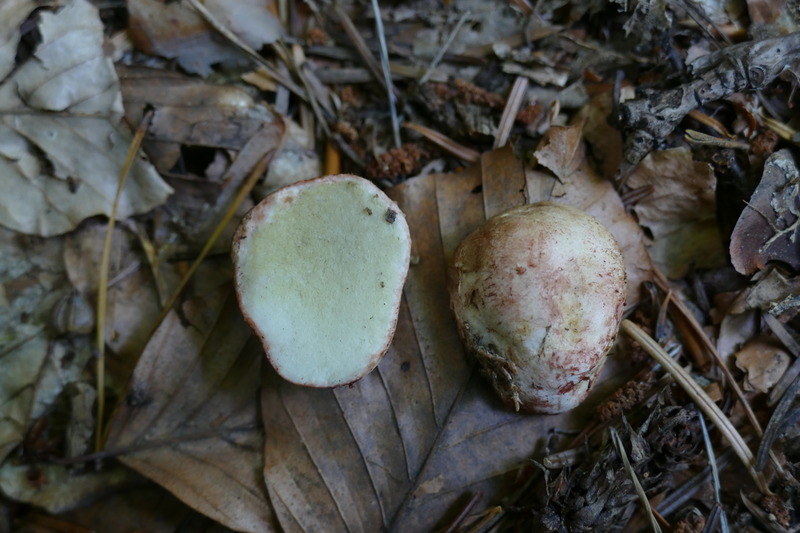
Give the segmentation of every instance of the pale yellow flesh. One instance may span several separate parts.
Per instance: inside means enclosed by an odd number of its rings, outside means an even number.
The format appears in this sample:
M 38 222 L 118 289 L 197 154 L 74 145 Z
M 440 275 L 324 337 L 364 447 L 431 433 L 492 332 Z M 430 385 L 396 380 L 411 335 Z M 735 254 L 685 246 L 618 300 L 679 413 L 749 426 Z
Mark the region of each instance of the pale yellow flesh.
M 388 347 L 395 327 L 402 289 L 410 258 L 410 239 L 407 225 L 397 206 L 372 184 L 360 178 L 341 176 L 303 183 L 278 191 L 249 215 L 237 245 L 237 288 L 242 306 L 252 325 L 263 339 L 268 357 L 278 372 L 289 381 L 309 386 L 333 386 L 357 380 L 374 367 Z

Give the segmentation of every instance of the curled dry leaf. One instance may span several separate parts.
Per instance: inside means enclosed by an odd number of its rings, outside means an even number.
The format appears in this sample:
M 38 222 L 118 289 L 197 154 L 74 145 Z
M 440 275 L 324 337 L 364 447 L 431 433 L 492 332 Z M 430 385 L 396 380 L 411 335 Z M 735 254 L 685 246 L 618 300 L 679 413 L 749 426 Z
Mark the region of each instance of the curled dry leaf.
M 793 157 L 788 150 L 781 150 L 767 159 L 761 181 L 741 215 L 733 231 L 730 246 L 731 261 L 738 272 L 749 276 L 759 269 L 764 269 L 769 261 L 775 261 L 789 266 L 796 271 L 800 270 L 800 247 L 798 243 L 800 236 L 800 176 Z
M 685 276 L 691 268 L 712 268 L 724 266 L 727 260 L 717 223 L 715 194 L 716 180 L 712 167 L 705 163 L 693 161 L 691 152 L 688 147 L 652 152 L 641 162 L 626 182 L 633 188 L 650 187 L 653 191 L 633 206 L 641 225 L 650 230 L 654 239 L 648 247 L 653 260 L 668 277 L 675 279 Z
M 450 311 L 446 283 L 446 264 L 457 244 L 491 214 L 525 203 L 527 178 L 522 164 L 509 148 L 481 155 L 481 163 L 458 174 L 438 174 L 411 179 L 388 192 L 405 213 L 411 230 L 413 263 L 409 271 L 393 345 L 376 370 L 352 386 L 325 390 L 298 387 L 273 377 L 262 390 L 262 413 L 267 434 L 264 477 L 281 526 L 287 531 L 354 530 L 427 531 L 447 520 L 462 495 L 481 492 L 480 506 L 496 498 L 512 481 L 537 448 L 538 440 L 554 427 L 573 428 L 591 414 L 582 407 L 557 416 L 520 415 L 505 409 L 465 355 Z M 624 381 L 622 374 L 607 373 L 615 380 Z M 597 204 L 610 211 L 603 198 Z
M 0 85 L 0 183 L 4 193 L 0 199 L 0 224 L 21 232 L 49 236 L 63 233 L 75 228 L 84 218 L 99 214 L 109 214 L 130 141 L 130 133 L 119 125 L 122 109 L 118 82 L 111 60 L 103 54 L 103 27 L 96 8 L 85 0 L 73 0 L 56 12 L 41 12 L 39 27 L 42 41 L 34 51 L 34 56 L 18 65 Z M 118 217 L 123 218 L 149 210 L 161 204 L 172 191 L 143 159 L 135 159 L 119 203 Z M 9 69 L 7 65 L 0 65 L 0 71 Z
M 790 357 L 783 349 L 762 339 L 754 339 L 746 344 L 735 354 L 737 367 L 748 374 L 744 386 L 745 390 L 754 390 L 765 393 L 777 382 L 789 367 Z
M 175 312 L 170 313 L 150 340 L 135 370 L 127 396 L 112 419 L 106 450 L 120 455 L 121 461 L 166 488 L 190 506 L 233 529 L 250 532 L 272 532 L 273 513 L 261 477 L 263 436 L 257 410 L 257 393 L 263 356 L 240 315 L 231 289 L 227 287 L 204 299 L 190 300 L 184 304 L 182 318 Z

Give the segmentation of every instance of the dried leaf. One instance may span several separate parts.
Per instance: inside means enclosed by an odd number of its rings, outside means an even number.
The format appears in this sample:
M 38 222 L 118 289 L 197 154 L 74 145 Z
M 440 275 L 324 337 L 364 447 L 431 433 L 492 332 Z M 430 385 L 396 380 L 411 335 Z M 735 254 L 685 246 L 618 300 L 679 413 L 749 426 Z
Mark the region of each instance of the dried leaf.
M 175 533 L 181 531 L 188 531 L 194 533 L 231 533 L 231 530 L 192 510 L 164 489 L 152 483 L 146 483 L 145 486 L 109 495 L 93 504 L 59 516 L 74 526 L 78 532 L 84 530 L 101 532 L 116 531 L 158 533 Z
M 756 309 L 767 311 L 778 317 L 784 312 L 794 317 L 800 307 L 800 278 L 787 276 L 776 269 L 770 269 L 757 275 L 754 284 L 741 292 L 731 304 L 729 313 L 743 313 L 749 310 Z
M 724 266 L 727 260 L 716 219 L 715 176 L 709 164 L 693 161 L 690 150 L 686 148 L 678 148 L 650 153 L 640 164 L 626 182 L 633 188 L 652 187 L 652 193 L 635 204 L 634 208 L 641 225 L 649 229 L 654 237 L 649 249 L 652 259 L 668 277 L 675 279 L 685 276 L 691 268 L 712 268 Z
M 107 297 L 105 338 L 108 349 L 113 353 L 109 358 L 108 369 L 118 386 L 124 386 L 128 381 L 138 358 L 161 310 L 160 303 L 150 266 L 141 250 L 137 237 L 125 229 L 117 226 L 112 237 L 110 280 Z M 68 278 L 74 288 L 94 310 L 100 278 L 99 271 L 107 224 L 88 221 L 65 238 L 64 263 Z
M 736 364 L 739 369 L 747 373 L 747 377 L 744 386 L 745 390 L 767 393 L 771 387 L 775 384 L 789 367 L 790 357 L 784 350 L 777 346 L 763 340 L 755 339 L 745 345 L 741 350 L 736 353 Z
M 652 278 L 652 266 L 644 242 L 644 237 L 640 227 L 627 213 L 612 184 L 598 175 L 587 162 L 582 137 L 582 124 L 564 127 L 552 126 L 534 155 L 539 163 L 555 174 L 555 178 L 540 171 L 526 171 L 528 202 L 548 200 L 568 204 L 583 210 L 597 219 L 611 232 L 620 246 L 625 260 L 628 286 L 626 305 L 633 305 L 638 301 L 640 284 Z
M 6 77 L 14 68 L 14 62 L 17 52 L 17 48 L 21 37 L 19 26 L 37 6 L 35 1 L 31 0 L 7 0 L 0 5 L 0 19 L 3 23 L 0 27 L 0 80 Z
M 229 67 L 245 66 L 251 61 L 234 46 L 222 41 L 208 23 L 190 6 L 185 3 L 156 0 L 132 0 L 128 3 L 131 36 L 136 45 L 146 53 L 176 59 L 181 67 L 187 71 L 205 77 L 212 73 L 211 66 L 221 62 Z M 254 49 L 258 50 L 264 45 L 274 42 L 282 36 L 284 31 L 279 21 L 268 8 L 273 3 L 260 0 L 231 3 L 218 0 L 204 2 L 207 8 L 216 19 Z
M 570 427 L 588 414 L 585 407 L 557 417 L 522 415 L 505 410 L 464 354 L 449 309 L 449 297 L 445 288 L 445 262 L 459 241 L 484 220 L 484 212 L 495 213 L 525 202 L 525 169 L 509 147 L 482 155 L 480 164 L 459 174 L 440 174 L 414 178 L 389 191 L 406 214 L 412 234 L 412 256 L 419 259 L 410 269 L 394 342 L 375 371 L 351 386 L 326 391 L 298 387 L 272 377 L 262 391 L 262 412 L 267 433 L 265 479 L 281 525 L 287 531 L 346 530 L 426 531 L 435 528 L 465 493 L 484 493 L 483 504 L 505 490 L 537 447 L 537 441 L 555 427 Z
M 0 224 L 19 231 L 47 236 L 63 233 L 76 227 L 83 219 L 100 213 L 109 214 L 122 166 L 127 154 L 130 136 L 119 124 L 122 111 L 117 79 L 112 64 L 103 52 L 103 27 L 96 8 L 84 0 L 72 0 L 56 13 L 41 12 L 39 28 L 42 40 L 33 57 L 18 66 L 0 87 L 0 183 L 5 193 L 0 199 Z M 123 218 L 149 210 L 163 202 L 171 191 L 149 164 L 138 158 L 134 163 L 119 204 L 118 217 Z
M 121 454 L 121 461 L 165 487 L 190 506 L 233 529 L 250 532 L 273 531 L 273 513 L 268 501 L 261 474 L 263 437 L 257 413 L 257 393 L 263 356 L 237 309 L 231 289 L 225 288 L 206 299 L 190 300 L 183 305 L 183 318 L 173 311 L 154 334 L 135 370 L 127 397 L 113 417 L 106 449 Z
M 737 222 L 731 237 L 730 250 L 732 263 L 738 272 L 749 275 L 760 269 L 764 269 L 769 261 L 781 262 L 796 270 L 800 270 L 800 247 L 797 242 L 800 237 L 800 176 L 791 153 L 787 150 L 781 150 L 768 158 L 765 164 L 762 179 Z
M 198 146 L 240 150 L 262 125 L 276 121 L 275 115 L 266 107 L 255 103 L 248 93 L 237 86 L 214 84 L 169 71 L 119 66 L 118 70 L 127 119 L 135 124 L 148 105 L 154 107 L 154 115 L 143 147 L 161 173 L 171 171 L 181 155 L 181 146 Z
M 63 241 L 59 239 L 32 239 L 0 228 L 0 299 L 0 358 L 2 365 L 0 376 L 0 403 L 3 407 L 3 415 L 0 419 L 0 462 L 22 441 L 31 422 L 44 415 L 64 388 L 79 379 L 82 371 L 92 352 L 89 340 L 84 336 L 59 336 L 51 324 L 53 310 L 70 292 L 62 259 Z
M 40 507 L 51 513 L 60 513 L 73 509 L 101 496 L 109 491 L 129 486 L 140 478 L 125 467 L 110 468 L 97 472 L 91 471 L 84 473 L 79 473 L 63 465 L 48 465 L 34 466 L 22 464 L 16 465 L 9 461 L 0 468 L 0 490 L 11 499 Z

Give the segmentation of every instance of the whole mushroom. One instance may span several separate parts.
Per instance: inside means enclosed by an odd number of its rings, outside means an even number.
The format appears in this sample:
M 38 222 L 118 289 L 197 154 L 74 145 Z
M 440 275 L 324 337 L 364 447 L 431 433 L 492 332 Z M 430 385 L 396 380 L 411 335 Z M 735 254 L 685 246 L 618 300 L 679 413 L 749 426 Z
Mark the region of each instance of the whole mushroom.
M 343 174 L 318 178 L 289 185 L 272 193 L 245 216 L 235 234 L 232 249 L 235 272 L 234 282 L 239 304 L 245 318 L 262 341 L 268 359 L 280 376 L 296 384 L 315 387 L 331 387 L 355 382 L 373 369 L 388 350 L 396 325 L 404 282 L 409 268 L 411 243 L 408 225 L 399 207 L 372 183 L 360 177 Z
M 622 316 L 626 290 L 626 273 L 622 254 L 614 238 L 603 225 L 579 209 L 549 202 L 520 206 L 493 217 L 459 244 L 449 265 L 448 281 L 452 307 L 460 334 L 468 350 L 476 356 L 485 374 L 505 404 L 519 410 L 541 413 L 558 413 L 571 409 L 584 400 L 598 376 L 616 336 Z

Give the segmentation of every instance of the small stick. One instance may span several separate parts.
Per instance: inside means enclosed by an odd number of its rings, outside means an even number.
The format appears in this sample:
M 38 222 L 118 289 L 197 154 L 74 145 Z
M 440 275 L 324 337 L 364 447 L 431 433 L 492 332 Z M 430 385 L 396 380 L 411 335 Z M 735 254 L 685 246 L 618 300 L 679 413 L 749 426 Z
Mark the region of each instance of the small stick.
M 477 162 L 480 158 L 480 154 L 476 151 L 460 144 L 441 133 L 430 128 L 411 122 L 404 122 L 403 127 L 411 129 L 415 131 L 440 147 L 466 162 L 473 163 Z
M 471 16 L 471 12 L 467 10 L 459 19 L 456 25 L 447 38 L 445 42 L 437 53 L 424 73 L 418 80 L 419 85 L 422 85 L 426 83 L 444 56 L 446 52 L 451 45 L 463 25 L 469 16 Z
M 522 76 L 517 76 L 511 90 L 505 107 L 502 114 L 494 144 L 495 149 L 502 147 L 507 143 L 512 128 L 518 112 L 523 102 L 529 83 L 528 77 Z

